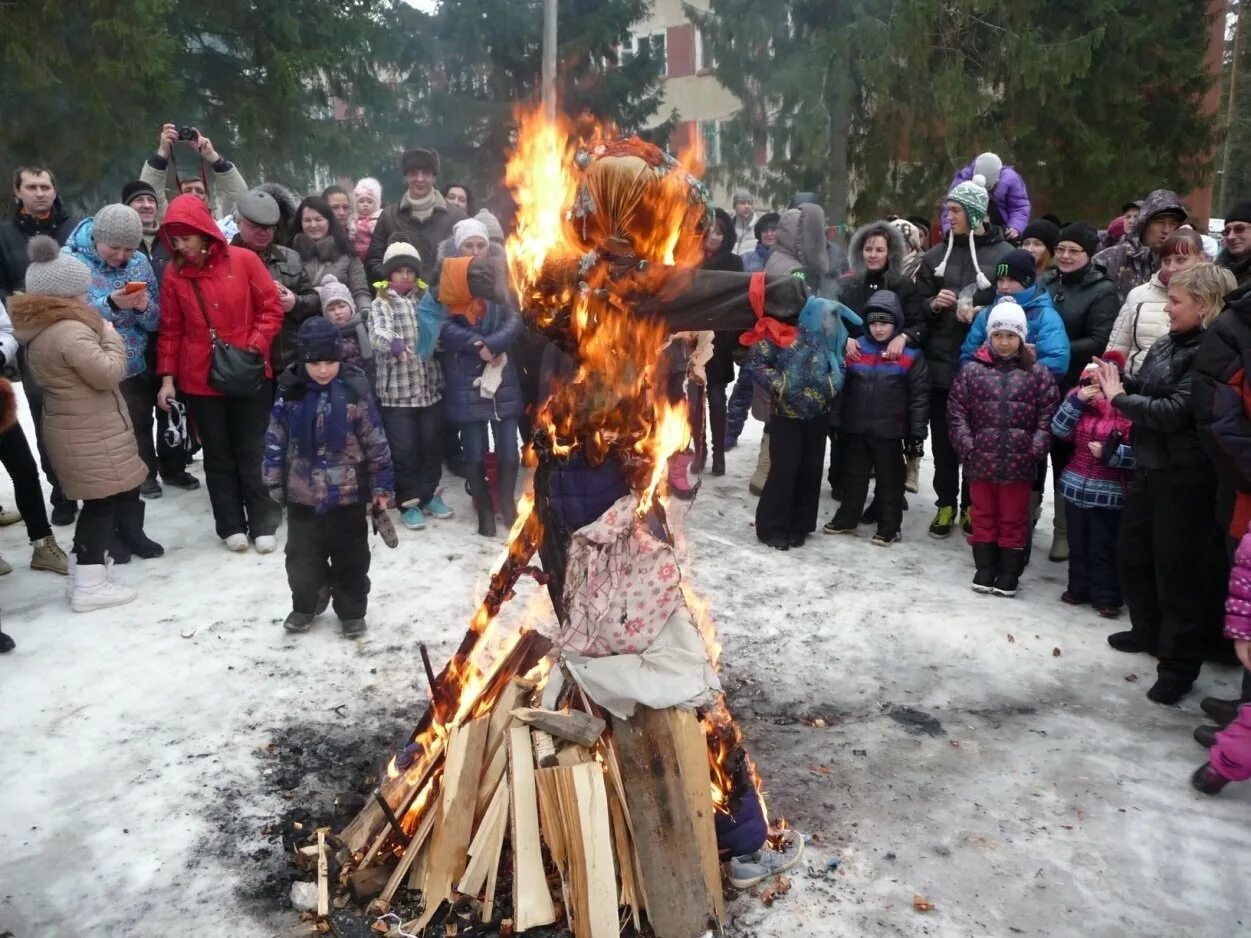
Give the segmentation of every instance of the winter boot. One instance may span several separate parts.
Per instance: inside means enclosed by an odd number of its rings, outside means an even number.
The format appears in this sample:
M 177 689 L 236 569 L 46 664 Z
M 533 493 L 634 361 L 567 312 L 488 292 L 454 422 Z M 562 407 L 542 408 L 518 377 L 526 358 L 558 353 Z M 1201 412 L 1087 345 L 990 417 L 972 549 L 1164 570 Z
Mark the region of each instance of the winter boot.
M 1188 680 L 1176 674 L 1168 673 L 1159 675 L 1156 681 L 1146 694 L 1147 698 L 1153 702 L 1168 706 L 1177 704 L 1191 689 L 1193 685 L 1193 680 Z
M 1049 560 L 1053 562 L 1063 562 L 1068 560 L 1069 552 L 1067 537 L 1067 521 L 1066 504 L 1057 486 L 1053 490 L 1054 514 L 1053 536 L 1048 556 Z
M 501 463 L 499 469 L 498 483 L 500 512 L 505 528 L 511 531 L 517 517 L 516 500 L 516 486 L 519 464 L 515 463 L 509 464 Z
M 1196 742 L 1206 748 L 1210 748 L 1216 743 L 1216 736 L 1220 731 L 1220 727 L 1205 725 L 1201 725 L 1195 728 L 1192 735 Z
M 769 433 L 765 432 L 762 437 L 756 468 L 749 482 L 749 492 L 758 497 L 762 494 L 764 486 L 767 480 L 770 468 L 769 439 Z
M 15 649 L 16 645 L 15 641 L 8 635 L 2 631 L 0 631 L 0 654 L 8 653 Z
M 976 570 L 971 587 L 974 591 L 982 593 L 989 593 L 993 591 L 1000 560 L 1000 550 L 998 544 L 994 543 L 975 542 L 972 547 Z
M 1201 793 L 1209 795 L 1216 795 L 1229 783 L 1228 779 L 1218 773 L 1210 764 L 1205 762 L 1193 774 L 1191 778 L 1192 786 Z
M 68 575 L 68 558 L 66 554 L 56 541 L 52 534 L 31 542 L 32 549 L 31 568 L 35 570 L 43 570 L 64 575 Z
M 929 528 L 929 535 L 934 538 L 943 539 L 948 537 L 951 533 L 956 515 L 956 509 L 952 506 L 940 506 Z
M 0 527 L 6 527 L 23 521 L 22 516 L 19 512 L 10 510 L 0 507 Z
M 485 472 L 485 464 L 479 463 L 465 463 L 466 478 L 478 517 L 478 534 L 487 537 L 494 537 L 496 533 L 495 517 Z
M 129 603 L 137 597 L 136 591 L 110 582 L 108 576 L 108 568 L 103 564 L 76 564 L 73 573 L 73 591 L 70 603 L 74 612 L 86 612 Z
M 153 559 L 164 555 L 164 547 L 150 539 L 143 530 L 146 514 L 146 506 L 142 501 L 123 503 L 117 507 L 117 537 L 134 555 L 144 559 Z M 257 540 L 258 549 L 260 545 L 260 536 Z
M 1025 567 L 1025 549 L 1000 548 L 999 553 L 998 571 L 993 586 L 993 592 L 997 595 L 1010 598 L 1016 595 L 1020 577 Z
M 311 614 L 292 611 L 288 615 L 284 621 L 283 626 L 286 631 L 292 633 L 302 633 L 307 631 L 313 623 L 315 616 Z
M 354 639 L 363 636 L 367 630 L 367 625 L 366 621 L 363 617 L 344 619 L 341 624 L 342 635 L 346 638 Z
M 1108 645 L 1116 650 L 1128 653 L 1138 653 L 1151 651 L 1151 647 L 1142 636 L 1133 630 L 1126 630 L 1110 634 L 1107 638 Z
M 1239 708 L 1243 701 L 1239 700 L 1228 700 L 1212 697 L 1205 697 L 1200 703 L 1200 709 L 1222 727 L 1232 722 L 1238 716 Z
M 128 564 L 131 560 L 131 551 L 124 541 L 119 538 L 116 527 L 111 535 L 107 549 L 107 555 L 115 564 L 122 565 Z

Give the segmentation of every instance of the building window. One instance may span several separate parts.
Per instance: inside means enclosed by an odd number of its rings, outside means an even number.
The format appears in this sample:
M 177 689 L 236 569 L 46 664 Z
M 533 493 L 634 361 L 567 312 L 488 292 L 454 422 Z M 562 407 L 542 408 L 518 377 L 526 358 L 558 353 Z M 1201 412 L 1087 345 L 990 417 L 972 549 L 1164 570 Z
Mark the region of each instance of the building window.
M 716 120 L 698 121 L 698 127 L 703 148 L 705 165 L 711 167 L 720 165 L 722 161 L 721 144 L 721 122 Z
M 650 52 L 653 61 L 659 62 L 662 67 L 662 73 L 667 75 L 668 71 L 666 39 L 666 32 L 664 30 L 644 35 L 632 34 L 628 42 L 623 45 L 621 52 L 621 60 L 623 64 L 646 51 Z
M 717 62 L 711 44 L 702 32 L 696 27 L 695 32 L 695 70 L 697 74 L 705 70 L 710 70 L 716 68 Z

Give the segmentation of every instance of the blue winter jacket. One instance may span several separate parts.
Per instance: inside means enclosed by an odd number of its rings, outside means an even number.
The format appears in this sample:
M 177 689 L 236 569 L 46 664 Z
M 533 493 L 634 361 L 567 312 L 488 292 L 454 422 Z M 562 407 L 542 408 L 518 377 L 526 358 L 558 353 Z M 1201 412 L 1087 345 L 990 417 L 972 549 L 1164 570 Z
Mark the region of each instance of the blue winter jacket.
M 790 347 L 782 348 L 765 338 L 754 345 L 747 365 L 758 383 L 771 392 L 775 413 L 794 419 L 810 419 L 827 413 L 844 380 L 843 361 L 848 334 L 847 325 L 862 325 L 861 318 L 841 303 L 818 297 L 810 297 L 799 314 L 796 339 Z
M 1027 322 L 1027 343 L 1035 346 L 1036 360 L 1050 371 L 1059 382 L 1067 374 L 1070 355 L 1070 343 L 1062 318 L 1054 306 L 1047 290 L 1039 283 L 1029 288 L 1009 295 L 1023 308 Z M 961 348 L 960 363 L 961 369 L 985 343 L 987 338 L 986 325 L 993 304 L 982 309 L 975 318 Z
M 78 224 L 67 240 L 61 252 L 71 255 L 86 265 L 91 273 L 91 282 L 87 290 L 88 303 L 98 311 L 104 319 L 112 323 L 126 346 L 126 378 L 134 377 L 146 371 L 146 349 L 158 329 L 160 321 L 159 286 L 150 261 L 142 252 L 136 251 L 125 266 L 118 268 L 107 266 L 96 250 L 93 238 L 94 218 L 87 218 Z M 141 281 L 147 283 L 148 305 L 146 310 L 114 309 L 109 303 L 109 295 L 129 283 Z
M 437 290 L 431 289 L 421 300 L 418 314 L 434 312 L 446 318 L 438 334 L 438 342 L 441 349 L 445 385 L 444 394 L 445 418 L 454 422 L 476 422 L 520 417 L 525 411 L 517 369 L 511 353 L 522 332 L 522 321 L 518 312 L 501 304 L 489 303 L 485 314 L 475 327 L 463 315 L 451 315 L 435 296 Z M 481 377 L 486 366 L 479 353 L 478 342 L 483 342 L 492 353 L 510 353 L 501 382 L 493 398 L 484 398 L 473 382 Z

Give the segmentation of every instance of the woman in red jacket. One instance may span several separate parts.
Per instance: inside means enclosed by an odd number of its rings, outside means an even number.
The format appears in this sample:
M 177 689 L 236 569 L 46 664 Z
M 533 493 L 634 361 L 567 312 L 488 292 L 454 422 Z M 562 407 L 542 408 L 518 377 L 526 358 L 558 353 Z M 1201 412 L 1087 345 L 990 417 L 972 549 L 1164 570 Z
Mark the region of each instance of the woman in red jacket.
M 170 203 L 160 233 L 172 256 L 161 285 L 161 320 L 157 345 L 157 369 L 163 380 L 156 403 L 167 412 L 175 398 L 183 398 L 194 420 L 203 447 L 205 474 L 217 532 L 231 551 L 245 551 L 251 537 L 260 553 L 273 552 L 280 510 L 268 497 L 261 478 L 264 439 L 273 392 L 268 380 L 257 394 L 247 397 L 225 396 L 208 383 L 213 348 L 209 322 L 222 342 L 259 352 L 266 361 L 266 378 L 272 378 L 270 347 L 282 324 L 283 314 L 276 287 L 266 267 L 253 251 L 229 246 L 202 201 L 192 196 L 179 196 Z

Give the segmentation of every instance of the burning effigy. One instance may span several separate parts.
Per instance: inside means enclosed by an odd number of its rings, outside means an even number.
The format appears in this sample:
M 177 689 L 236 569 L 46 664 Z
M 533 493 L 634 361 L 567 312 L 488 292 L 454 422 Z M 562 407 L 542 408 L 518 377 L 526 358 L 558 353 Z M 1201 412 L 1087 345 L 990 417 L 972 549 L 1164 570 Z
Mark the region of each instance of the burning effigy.
M 793 863 L 803 841 L 767 819 L 759 775 L 743 747 L 717 678 L 718 647 L 711 616 L 686 579 L 684 538 L 666 507 L 670 463 L 691 445 L 687 408 L 662 394 L 661 351 L 674 333 L 714 329 L 744 331 L 744 342 L 782 335 L 810 298 L 801 280 L 698 270 L 704 233 L 714 221 L 706 190 L 691 167 L 638 138 L 615 139 L 525 114 L 506 178 L 518 204 L 516 230 L 507 243 L 507 270 L 488 256 L 471 262 L 467 282 L 475 297 L 517 304 L 528 323 L 551 341 L 549 394 L 538 412 L 526 455 L 535 477 L 461 645 L 438 675 L 426 661 L 432 698 L 405 745 L 392 756 L 372 801 L 338 834 L 325 830 L 297 853 L 318 868 L 320 916 L 328 915 L 331 892 L 365 902 L 394 935 L 419 935 L 450 903 L 466 922 L 503 931 L 502 909 L 513 932 L 564 921 L 576 936 L 615 936 L 627 923 L 663 938 L 696 938 L 725 919 L 720 861 L 778 847 Z M 523 576 L 543 583 L 556 613 L 554 630 L 502 625 L 498 616 Z M 420 914 L 406 921 L 392 912 L 401 888 L 421 893 Z

